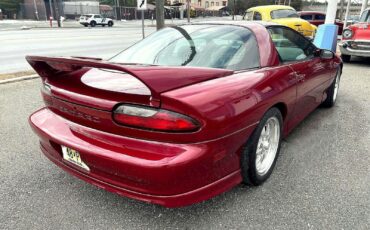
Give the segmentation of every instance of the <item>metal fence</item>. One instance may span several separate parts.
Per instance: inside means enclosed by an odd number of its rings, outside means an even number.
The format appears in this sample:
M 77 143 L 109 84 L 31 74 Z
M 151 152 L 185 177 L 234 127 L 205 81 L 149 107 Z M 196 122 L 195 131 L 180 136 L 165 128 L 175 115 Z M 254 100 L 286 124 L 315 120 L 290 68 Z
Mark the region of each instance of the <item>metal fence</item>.
M 64 17 L 68 19 L 78 19 L 80 15 L 87 14 L 102 14 L 103 16 L 113 18 L 119 20 L 134 20 L 141 19 L 141 12 L 134 7 L 126 7 L 122 6 L 118 7 L 103 8 L 98 5 L 100 4 L 93 5 L 85 4 L 82 2 L 65 2 L 59 6 L 59 15 Z M 49 5 L 41 4 L 20 4 L 20 6 L 18 14 L 12 15 L 12 19 L 15 15 L 16 19 L 20 19 L 47 20 L 50 15 L 50 10 Z M 186 18 L 187 14 L 186 10 L 181 7 L 175 6 L 167 7 L 166 5 L 164 15 L 166 19 L 179 18 Z M 190 13 L 191 17 L 220 16 L 224 16 L 222 11 L 192 10 L 191 9 Z M 144 11 L 144 15 L 145 19 L 156 19 L 156 13 L 154 8 L 152 9 L 148 9 Z M 55 9 L 53 9 L 53 15 L 55 15 Z
M 70 19 L 77 18 L 81 15 L 86 14 L 99 14 L 100 12 L 99 4 L 97 1 L 96 4 L 91 4 L 91 2 L 87 3 L 81 2 L 64 2 L 63 7 L 63 12 L 65 17 Z
M 18 14 L 16 17 L 18 19 L 24 19 L 47 20 L 48 16 L 47 15 L 46 8 L 44 4 L 35 4 L 37 5 L 31 4 L 20 4 L 20 6 Z M 36 5 L 36 9 L 35 7 Z

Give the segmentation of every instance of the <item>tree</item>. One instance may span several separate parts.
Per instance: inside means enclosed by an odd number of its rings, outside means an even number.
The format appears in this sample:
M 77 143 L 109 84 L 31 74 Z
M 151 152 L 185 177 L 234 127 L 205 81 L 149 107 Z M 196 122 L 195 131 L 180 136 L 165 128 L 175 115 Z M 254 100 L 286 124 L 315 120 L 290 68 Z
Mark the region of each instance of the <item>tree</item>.
M 11 13 L 9 12 L 14 12 L 14 13 L 18 11 L 20 4 L 21 3 L 24 1 L 20 0 L 1 0 L 0 3 L 0 10 L 1 8 L 4 12 Z
M 240 14 L 238 15 L 244 14 L 245 10 L 255 6 L 269 5 L 273 5 L 275 4 L 275 0 L 235 0 L 235 14 Z M 291 6 L 298 11 L 301 10 L 302 6 L 302 0 L 291 0 Z M 228 7 L 232 12 L 234 5 L 234 0 L 229 0 L 228 3 Z M 280 4 L 284 4 L 284 0 L 280 0 Z M 286 4 L 288 4 L 288 1 L 290 0 L 286 0 Z

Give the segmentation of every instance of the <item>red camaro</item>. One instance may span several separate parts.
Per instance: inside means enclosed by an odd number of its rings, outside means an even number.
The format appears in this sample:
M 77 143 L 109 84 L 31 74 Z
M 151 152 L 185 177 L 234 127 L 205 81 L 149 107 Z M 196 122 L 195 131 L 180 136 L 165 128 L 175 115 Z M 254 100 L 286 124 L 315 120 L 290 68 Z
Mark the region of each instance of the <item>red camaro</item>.
M 333 106 L 337 95 L 342 65 L 340 58 L 330 51 L 318 49 L 308 40 L 297 32 L 285 26 L 252 22 L 219 22 L 192 24 L 162 29 L 106 61 L 90 58 L 59 58 L 28 56 L 27 60 L 42 78 L 42 95 L 46 106 L 30 116 L 29 120 L 33 129 L 40 138 L 41 151 L 53 162 L 66 171 L 94 185 L 125 196 L 170 207 L 182 206 L 205 200 L 228 190 L 242 182 L 252 185 L 261 185 L 270 175 L 275 165 L 282 139 L 306 116 L 321 104 L 328 107 Z

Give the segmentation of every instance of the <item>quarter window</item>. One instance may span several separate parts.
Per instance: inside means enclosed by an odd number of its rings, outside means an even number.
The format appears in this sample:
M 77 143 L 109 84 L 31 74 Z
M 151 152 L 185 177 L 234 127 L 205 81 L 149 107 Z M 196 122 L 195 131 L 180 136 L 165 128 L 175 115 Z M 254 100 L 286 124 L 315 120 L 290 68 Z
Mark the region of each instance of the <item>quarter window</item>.
M 282 62 L 299 61 L 309 59 L 314 57 L 314 52 L 316 48 L 312 43 L 300 34 L 292 29 L 281 27 L 270 27 L 268 29 L 273 42 L 279 55 Z

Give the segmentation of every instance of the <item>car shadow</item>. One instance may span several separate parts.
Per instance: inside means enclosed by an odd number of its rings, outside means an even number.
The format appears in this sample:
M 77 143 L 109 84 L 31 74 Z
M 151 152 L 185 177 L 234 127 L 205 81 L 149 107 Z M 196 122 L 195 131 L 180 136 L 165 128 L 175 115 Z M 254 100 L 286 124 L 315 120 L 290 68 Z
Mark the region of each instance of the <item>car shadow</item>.
M 370 57 L 360 57 L 352 56 L 351 59 L 352 60 L 348 63 L 344 63 L 344 66 L 348 65 L 346 64 L 351 64 L 353 66 L 370 66 Z

